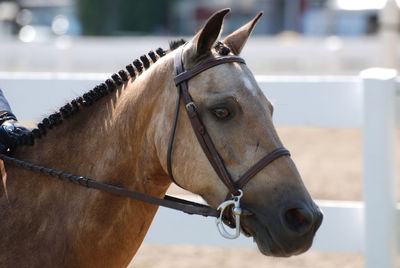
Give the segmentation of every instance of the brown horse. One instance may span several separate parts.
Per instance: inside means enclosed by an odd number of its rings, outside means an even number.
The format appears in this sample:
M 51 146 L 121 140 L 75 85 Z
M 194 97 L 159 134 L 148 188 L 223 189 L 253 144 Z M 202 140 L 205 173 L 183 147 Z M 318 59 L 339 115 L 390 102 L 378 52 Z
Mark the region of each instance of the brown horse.
M 162 198 L 172 181 L 167 171 L 167 153 L 176 100 L 176 87 L 174 83 L 174 58 L 178 42 L 168 53 L 161 50 L 149 53 L 152 62 L 145 56 L 127 67 L 128 72 L 122 71 L 80 98 L 73 101 L 45 120 L 32 132 L 35 137 L 33 147 L 21 147 L 13 153 L 14 157 L 49 167 L 84 176 Z M 128 265 L 142 242 L 157 210 L 157 206 L 62 182 L 7 164 L 7 196 L 3 190 L 0 199 L 0 267 L 119 267 Z M 236 180 L 266 154 L 282 146 L 272 123 L 273 106 L 264 96 L 249 69 L 243 63 L 233 62 L 212 67 L 189 80 L 189 88 L 197 109 L 232 179 Z M 322 215 L 305 188 L 290 156 L 286 155 L 275 160 L 259 172 L 243 189 L 242 207 L 251 212 L 241 215 L 241 229 L 243 233 L 254 238 L 261 252 L 266 255 L 287 256 L 302 253 L 311 246 L 314 235 L 322 220 Z M 225 199 L 229 190 L 219 179 L 199 144 L 186 115 L 181 114 L 178 118 L 172 155 L 172 170 L 177 183 L 188 190 L 202 196 L 214 209 Z M 194 38 L 185 45 L 182 56 L 184 68 L 189 69 L 205 61 L 224 55 L 239 55 L 260 15 L 221 41 L 216 43 L 225 16 L 229 10 L 223 10 L 214 14 Z

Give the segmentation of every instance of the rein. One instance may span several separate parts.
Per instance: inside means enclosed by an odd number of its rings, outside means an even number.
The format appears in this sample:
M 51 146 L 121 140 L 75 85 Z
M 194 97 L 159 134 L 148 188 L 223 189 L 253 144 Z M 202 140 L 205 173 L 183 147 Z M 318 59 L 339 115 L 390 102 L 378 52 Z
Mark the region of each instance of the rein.
M 11 157 L 4 154 L 0 154 L 0 159 L 7 163 L 41 174 L 50 176 L 54 178 L 88 188 L 96 189 L 105 192 L 115 195 L 130 198 L 148 203 L 165 207 L 181 211 L 188 214 L 217 217 L 220 213 L 216 210 L 208 206 L 182 199 L 167 195 L 163 199 L 130 190 L 117 186 L 96 181 L 92 179 L 49 168 Z
M 182 55 L 184 46 L 181 46 L 175 54 L 174 62 L 176 75 L 174 80 L 178 90 L 178 94 L 174 119 L 171 131 L 167 155 L 167 164 L 168 172 L 173 182 L 179 185 L 173 177 L 172 166 L 172 154 L 175 132 L 177 124 L 181 99 L 185 107 L 194 132 L 200 145 L 213 168 L 218 176 L 228 189 L 231 195 L 228 194 L 226 200 L 215 209 L 209 206 L 166 195 L 163 199 L 130 190 L 117 186 L 100 182 L 92 179 L 60 171 L 17 159 L 0 153 L 0 158 L 5 162 L 42 174 L 85 187 L 95 189 L 115 195 L 130 198 L 148 203 L 165 207 L 181 211 L 188 214 L 216 217 L 217 228 L 222 236 L 229 239 L 233 239 L 238 237 L 240 233 L 240 216 L 245 213 L 240 206 L 240 200 L 243 195 L 243 187 L 262 169 L 281 156 L 290 156 L 290 152 L 284 148 L 278 148 L 269 153 L 250 168 L 235 182 L 234 182 L 217 150 L 202 121 L 197 111 L 197 108 L 189 92 L 188 80 L 202 72 L 215 66 L 222 64 L 235 62 L 245 64 L 244 58 L 234 56 L 225 56 L 214 58 L 196 66 L 189 70 L 185 71 L 182 60 Z M 227 232 L 223 223 L 235 228 L 235 234 Z M 229 215 L 234 215 L 234 223 L 229 219 L 233 218 Z M 233 208 L 230 210 L 225 210 L 228 208 Z M 228 216 L 223 214 L 228 213 Z

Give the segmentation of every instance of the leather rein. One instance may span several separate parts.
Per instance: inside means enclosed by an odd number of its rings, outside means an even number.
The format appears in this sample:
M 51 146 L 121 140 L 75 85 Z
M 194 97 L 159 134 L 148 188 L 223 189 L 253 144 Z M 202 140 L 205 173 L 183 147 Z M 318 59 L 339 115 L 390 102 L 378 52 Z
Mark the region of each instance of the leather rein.
M 211 216 L 217 218 L 217 226 L 222 236 L 232 239 L 239 236 L 240 218 L 242 211 L 240 207 L 240 199 L 243 195 L 242 188 L 261 170 L 266 166 L 281 156 L 290 155 L 289 151 L 283 147 L 276 149 L 269 153 L 255 164 L 240 177 L 238 181 L 234 182 L 210 137 L 199 115 L 195 104 L 189 92 L 188 84 L 188 80 L 202 72 L 215 66 L 222 64 L 235 62 L 245 64 L 244 58 L 234 56 L 226 56 L 214 58 L 196 66 L 189 70 L 185 71 L 182 60 L 183 45 L 177 51 L 174 58 L 175 72 L 176 75 L 174 80 L 178 90 L 178 96 L 176 105 L 175 116 L 170 136 L 167 157 L 168 172 L 172 180 L 178 185 L 173 176 L 172 169 L 172 152 L 174 139 L 179 113 L 180 101 L 182 100 L 196 136 L 202 148 L 210 163 L 220 179 L 227 187 L 232 197 L 225 201 L 216 209 L 209 206 L 166 195 L 163 199 L 130 190 L 114 185 L 104 183 L 88 178 L 56 170 L 18 159 L 0 153 L 0 159 L 7 163 L 11 164 L 42 174 L 47 175 L 65 181 L 89 188 L 95 189 L 115 195 L 130 198 L 148 203 L 165 207 L 181 211 L 188 214 L 194 215 Z M 236 233 L 232 235 L 226 231 L 222 224 L 224 211 L 227 208 L 233 206 L 232 212 L 235 217 L 235 221 Z

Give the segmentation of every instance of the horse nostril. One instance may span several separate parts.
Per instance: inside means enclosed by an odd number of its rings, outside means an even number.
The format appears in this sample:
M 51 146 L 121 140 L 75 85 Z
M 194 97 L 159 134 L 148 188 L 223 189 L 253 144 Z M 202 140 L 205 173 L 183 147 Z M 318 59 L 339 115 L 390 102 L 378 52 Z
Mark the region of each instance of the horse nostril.
M 284 226 L 286 226 L 289 230 L 298 234 L 301 235 L 305 233 L 312 227 L 313 223 L 313 216 L 309 209 L 305 208 L 301 208 L 295 207 L 294 208 L 290 208 L 285 211 L 283 215 L 283 220 Z

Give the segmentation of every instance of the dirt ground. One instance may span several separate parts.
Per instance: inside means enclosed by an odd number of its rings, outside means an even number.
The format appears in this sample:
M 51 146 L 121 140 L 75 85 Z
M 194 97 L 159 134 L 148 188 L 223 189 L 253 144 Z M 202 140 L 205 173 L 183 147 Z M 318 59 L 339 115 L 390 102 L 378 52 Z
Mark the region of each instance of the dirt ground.
M 314 199 L 349 200 L 362 200 L 362 194 L 362 149 L 361 132 L 357 129 L 299 128 L 279 127 L 278 132 L 284 144 L 291 152 L 294 160 L 303 178 L 304 182 Z M 156 268 L 163 267 L 179 268 L 183 267 L 198 268 L 202 267 L 235 268 L 253 267 L 286 268 L 298 267 L 313 268 L 354 268 L 363 267 L 363 256 L 359 254 L 308 252 L 299 256 L 288 258 L 277 258 L 265 257 L 255 249 L 221 248 L 198 246 L 156 245 L 143 244 L 128 268 Z M 177 187 L 171 187 L 170 192 L 175 193 L 182 192 Z M 400 142 L 400 134 L 397 138 Z

